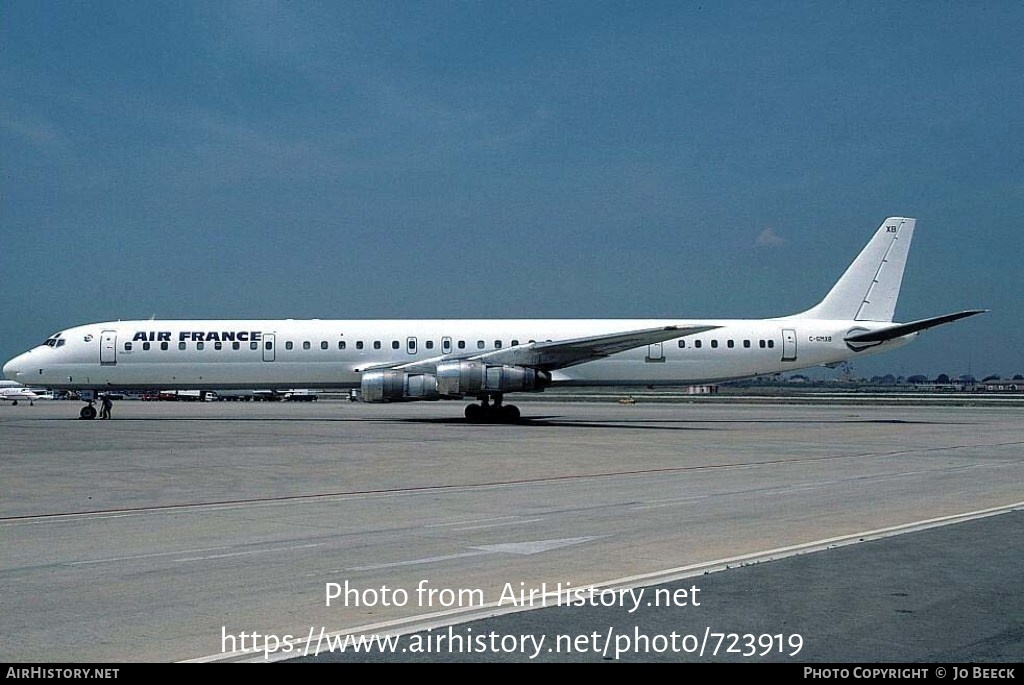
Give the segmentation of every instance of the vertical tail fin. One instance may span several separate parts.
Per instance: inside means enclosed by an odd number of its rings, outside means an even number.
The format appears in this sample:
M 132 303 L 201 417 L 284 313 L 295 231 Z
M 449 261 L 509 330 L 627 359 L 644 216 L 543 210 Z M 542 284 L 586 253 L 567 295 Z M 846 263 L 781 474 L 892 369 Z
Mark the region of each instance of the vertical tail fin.
M 883 222 L 872 238 L 821 302 L 798 316 L 809 318 L 841 320 L 880 321 L 891 322 L 894 315 L 916 219 L 900 217 L 890 217 Z

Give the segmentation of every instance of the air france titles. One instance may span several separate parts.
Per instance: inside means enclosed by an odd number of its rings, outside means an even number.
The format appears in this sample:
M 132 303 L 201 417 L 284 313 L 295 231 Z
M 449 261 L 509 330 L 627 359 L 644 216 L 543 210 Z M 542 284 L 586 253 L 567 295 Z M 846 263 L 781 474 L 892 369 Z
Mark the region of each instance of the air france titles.
M 262 331 L 180 331 L 177 335 L 177 342 L 231 342 L 235 341 L 248 342 L 256 342 L 262 339 Z M 132 341 L 165 342 L 171 342 L 173 331 L 139 331 L 134 334 Z

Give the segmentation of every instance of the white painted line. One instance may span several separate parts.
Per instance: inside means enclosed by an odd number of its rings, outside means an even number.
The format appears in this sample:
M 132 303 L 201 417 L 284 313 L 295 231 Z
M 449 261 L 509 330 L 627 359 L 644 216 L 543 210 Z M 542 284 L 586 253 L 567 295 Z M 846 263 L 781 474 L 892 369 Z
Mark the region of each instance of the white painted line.
M 460 528 L 453 528 L 452 530 L 456 532 L 502 527 L 507 527 L 514 526 L 541 521 L 545 520 L 544 517 L 537 518 L 511 521 L 481 525 L 468 526 Z
M 324 546 L 325 543 L 314 543 L 310 544 L 287 547 L 256 550 L 195 557 L 188 557 L 173 560 L 176 562 L 187 562 L 226 558 L 264 554 L 318 547 Z
M 423 525 L 423 528 L 436 528 L 451 527 L 466 524 L 474 524 L 479 523 L 512 520 L 520 518 L 518 515 L 511 515 L 509 516 L 471 519 L 449 522 Z
M 130 556 L 68 562 L 65 564 L 71 566 L 121 562 L 163 557 L 211 551 L 223 549 L 230 549 L 230 546 L 219 546 L 215 547 L 180 550 L 169 552 L 155 553 Z
M 478 556 L 493 553 L 486 550 L 466 552 L 417 559 L 398 562 L 386 563 L 355 567 L 351 567 L 343 570 L 354 571 L 362 571 L 418 565 L 460 558 Z

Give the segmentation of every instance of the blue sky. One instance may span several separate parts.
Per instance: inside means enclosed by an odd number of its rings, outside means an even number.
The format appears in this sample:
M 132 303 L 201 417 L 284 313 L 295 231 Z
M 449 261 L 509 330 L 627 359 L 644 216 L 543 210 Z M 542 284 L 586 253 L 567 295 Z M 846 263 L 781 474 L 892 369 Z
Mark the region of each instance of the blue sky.
M 903 350 L 856 362 L 856 373 L 1024 373 L 1024 51 L 1019 47 L 1024 5 L 1018 2 L 809 3 L 557 2 L 59 2 L 4 0 L 0 7 L 0 357 L 8 359 L 63 327 L 93 321 L 138 318 L 766 317 L 801 311 L 819 300 L 887 215 L 919 218 L 896 318 L 910 320 L 977 306 L 993 312 L 926 333 Z

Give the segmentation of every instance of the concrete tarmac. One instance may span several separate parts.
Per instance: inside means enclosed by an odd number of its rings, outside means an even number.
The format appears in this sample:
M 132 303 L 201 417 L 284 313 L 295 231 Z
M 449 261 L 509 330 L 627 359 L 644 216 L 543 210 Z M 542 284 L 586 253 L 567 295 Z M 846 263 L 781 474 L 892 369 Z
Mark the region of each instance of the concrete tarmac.
M 277 656 L 294 656 L 302 639 L 361 630 L 402 633 L 496 613 L 507 588 L 646 586 L 693 573 L 831 547 L 934 520 L 1013 508 L 1024 500 L 1024 425 L 1019 408 L 523 403 L 528 420 L 518 425 L 470 425 L 461 420 L 463 402 L 378 405 L 326 402 L 305 404 L 151 403 L 115 402 L 113 421 L 77 421 L 78 403 L 52 402 L 0 408 L 0 436 L 5 447 L 0 478 L 0 574 L 4 584 L 0 660 L 117 662 L 247 658 L 256 633 L 278 639 Z M 776 606 L 759 632 L 801 634 L 806 644 L 795 659 L 822 659 L 822 634 L 807 606 L 790 616 Z M 988 609 L 951 584 L 952 602 L 982 622 Z M 708 587 L 700 622 L 712 625 L 726 591 Z M 877 593 L 880 604 L 865 605 L 872 616 L 904 606 L 896 595 Z M 563 629 L 594 622 L 572 607 Z M 852 552 L 856 545 L 772 564 Z M 747 567 L 702 577 L 719 584 Z M 1001 572 L 995 561 L 975 555 L 978 568 Z M 865 589 L 892 585 L 879 575 Z M 985 542 L 996 557 L 997 536 Z M 927 554 L 915 565 L 930 570 Z
M 662 585 L 633 587 L 628 591 L 604 588 L 596 597 L 563 595 L 562 605 L 528 611 L 390 637 L 392 642 L 364 640 L 359 652 L 351 640 L 342 651 L 343 637 L 321 642 L 321 655 L 295 658 L 295 662 L 397 663 L 418 662 L 625 662 L 876 664 L 1020 664 L 1024 659 L 1024 594 L 1020 586 L 1024 546 L 1024 511 L 1017 511 L 757 564 L 750 564 Z

